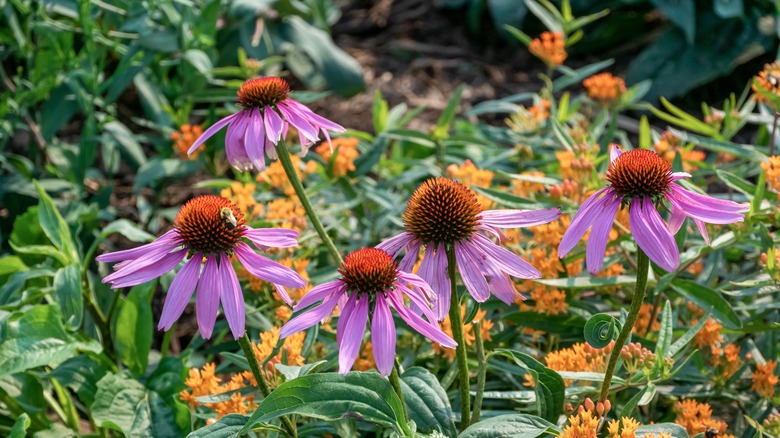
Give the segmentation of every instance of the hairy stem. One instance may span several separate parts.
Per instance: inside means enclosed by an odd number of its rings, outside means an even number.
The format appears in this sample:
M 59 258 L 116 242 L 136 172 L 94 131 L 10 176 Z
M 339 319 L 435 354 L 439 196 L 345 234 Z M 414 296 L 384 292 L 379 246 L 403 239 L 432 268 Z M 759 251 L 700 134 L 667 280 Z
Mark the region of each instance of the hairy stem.
M 308 218 L 312 224 L 331 255 L 340 264 L 343 260 L 338 250 L 322 224 L 307 195 L 290 157 L 288 150 L 281 141 L 275 146 L 279 161 L 282 165 L 286 174 L 298 197 L 306 213 Z
M 638 269 L 635 290 L 628 316 L 617 339 L 611 352 L 599 398 L 600 403 L 606 401 L 610 391 L 610 386 L 613 374 L 623 346 L 630 335 L 634 324 L 636 320 L 645 296 L 646 289 L 649 270 L 649 259 L 642 249 L 638 247 L 637 258 Z
M 463 329 L 463 323 L 461 319 L 459 298 L 457 293 L 456 278 L 456 262 L 454 248 L 451 246 L 446 249 L 448 264 L 448 271 L 451 287 L 451 299 L 449 313 L 453 336 L 453 339 L 457 342 L 456 355 L 459 376 L 461 403 L 461 429 L 467 428 L 470 423 L 470 388 L 466 344 Z

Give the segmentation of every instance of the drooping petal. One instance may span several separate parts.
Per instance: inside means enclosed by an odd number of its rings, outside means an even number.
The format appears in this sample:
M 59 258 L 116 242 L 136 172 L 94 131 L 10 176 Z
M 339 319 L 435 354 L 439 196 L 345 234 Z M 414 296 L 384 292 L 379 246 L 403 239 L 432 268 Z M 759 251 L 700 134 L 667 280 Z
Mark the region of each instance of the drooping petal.
M 598 191 L 589 197 L 580 207 L 569 226 L 565 232 L 558 247 L 558 254 L 560 258 L 565 257 L 576 245 L 585 233 L 598 218 L 599 213 L 603 210 L 604 205 L 617 195 L 615 191 L 609 187 Z
M 393 257 L 396 257 L 400 251 L 409 245 L 416 240 L 416 237 L 410 233 L 406 232 L 403 232 L 386 240 L 375 247 L 378 249 L 382 249 Z
M 301 140 L 306 139 L 310 142 L 316 142 L 318 139 L 318 130 L 309 123 L 309 121 L 304 117 L 294 108 L 290 106 L 286 100 L 278 103 L 277 107 L 288 123 L 296 128 L 299 132 Z
M 196 253 L 183 267 L 177 274 L 172 282 L 165 299 L 161 316 L 159 321 L 158 328 L 166 331 L 170 329 L 174 323 L 181 315 L 187 305 L 188 304 L 198 282 L 202 260 L 202 254 Z
M 294 306 L 294 311 L 299 311 L 317 302 L 325 299 L 332 294 L 339 295 L 343 295 L 346 287 L 342 281 L 333 281 L 318 285 L 313 288 L 301 298 L 297 305 Z
M 435 293 L 432 288 L 424 279 L 419 276 L 409 272 L 399 271 L 398 274 L 398 278 L 403 282 L 410 284 L 417 290 L 421 291 L 421 296 L 427 301 L 433 301 L 435 298 Z
M 257 254 L 245 243 L 239 241 L 234 248 L 234 253 L 247 271 L 254 276 L 260 278 L 269 282 L 293 288 L 303 288 L 307 282 L 295 271 L 280 264 Z
M 222 281 L 218 274 L 218 264 L 215 256 L 212 254 L 207 257 L 205 265 L 198 284 L 196 296 L 196 315 L 200 333 L 202 338 L 209 339 L 212 335 L 218 312 L 220 297 L 222 294 Z
M 152 242 L 136 248 L 108 253 L 102 254 L 96 257 L 96 261 L 108 263 L 140 258 L 152 251 L 161 248 L 171 248 L 179 245 L 179 235 L 178 230 L 174 228 L 163 234 Z
M 478 251 L 486 255 L 505 272 L 517 278 L 530 279 L 534 279 L 541 278 L 541 273 L 529 263 L 510 251 L 494 243 L 487 238 L 481 235 L 476 234 L 471 238 Z
M 389 293 L 387 296 L 392 306 L 403 320 L 413 329 L 424 336 L 441 345 L 448 348 L 454 348 L 458 345 L 451 337 L 446 334 L 436 325 L 424 320 L 404 306 L 403 301 L 398 293 Z
M 487 210 L 479 214 L 482 223 L 491 226 L 505 228 L 514 228 L 527 227 L 545 224 L 560 218 L 560 208 L 549 208 L 551 209 L 531 210 Z
M 671 203 L 671 211 L 668 223 L 668 226 L 673 235 L 679 231 L 683 224 L 687 216 L 685 214 L 680 208 L 675 205 L 676 204 Z
M 726 224 L 744 221 L 744 212 L 748 210 L 748 206 L 731 201 L 723 200 L 697 194 L 676 185 L 672 185 L 670 190 L 667 194 L 667 198 L 671 203 L 675 204 L 689 216 L 709 223 L 720 224 Z
M 279 295 L 280 297 L 287 305 L 292 306 L 293 304 L 292 298 L 290 297 L 288 293 L 284 287 L 278 284 L 272 283 L 275 289 Z
M 413 267 L 417 261 L 419 257 L 419 251 L 421 246 L 421 242 L 412 242 L 407 248 L 404 256 L 398 265 L 398 270 L 408 272 L 412 271 Z
M 238 115 L 234 122 L 229 125 L 225 141 L 225 147 L 226 157 L 231 166 L 241 171 L 246 170 L 251 168 L 251 162 L 247 154 L 244 141 L 248 123 L 250 119 L 248 111 L 244 110 L 236 114 Z
M 447 271 L 447 260 L 444 245 L 440 244 L 436 250 L 434 244 L 430 244 L 426 249 L 418 273 L 420 277 L 424 281 L 429 284 L 436 297 L 432 299 L 436 316 L 438 321 L 443 321 L 446 317 L 448 313 L 450 304 L 451 294 L 449 277 Z
M 351 369 L 358 355 L 365 331 L 368 315 L 368 303 L 369 299 L 366 297 L 358 297 L 355 307 L 350 316 L 349 320 L 343 328 L 340 319 L 337 331 L 342 333 L 342 328 L 345 330 L 339 346 L 339 374 L 347 374 Z
M 129 259 L 114 265 L 115 272 L 108 275 L 103 279 L 103 283 L 112 283 L 124 278 L 129 278 L 133 273 L 154 271 L 160 269 L 159 262 L 170 255 L 170 248 L 166 247 L 158 247 L 153 249 L 146 254 L 136 259 Z M 176 266 L 175 264 L 170 267 L 171 269 Z
M 325 118 L 320 116 L 304 105 L 292 99 L 288 99 L 287 103 L 297 109 L 302 114 L 306 115 L 313 124 L 324 130 L 328 130 L 336 132 L 345 132 L 346 130 L 344 127 Z
M 111 275 L 104 278 L 103 282 L 110 282 L 113 289 L 133 286 L 150 281 L 170 271 L 175 267 L 183 260 L 187 253 L 187 249 L 183 249 L 166 255 L 159 260 L 151 264 L 144 266 L 143 269 L 139 269 L 129 273 L 123 269 Z M 116 277 L 111 277 L 115 275 L 119 275 Z M 129 267 L 124 269 L 130 269 Z
M 662 268 L 670 272 L 674 271 L 679 267 L 680 261 L 678 248 L 673 236 L 649 198 L 645 198 L 640 201 L 635 198 L 629 208 L 629 222 L 633 236 L 637 244 L 647 255 L 650 259 Z
M 233 121 L 241 113 L 235 113 L 220 120 L 203 132 L 187 151 L 188 155 L 192 154 L 196 149 L 225 126 Z
M 691 176 L 689 173 L 685 172 L 673 172 L 671 175 L 671 181 L 673 182 L 678 181 L 685 178 L 690 178 Z
M 623 152 L 617 144 L 612 144 L 610 147 L 610 163 L 614 162 L 619 156 L 623 154 Z
M 612 227 L 617 212 L 621 204 L 621 199 L 613 199 L 605 205 L 603 210 L 599 215 L 599 219 L 593 225 L 587 242 L 586 251 L 586 265 L 590 274 L 595 275 L 601 270 L 609 237 L 609 233 Z
M 340 305 L 340 311 L 338 321 L 336 337 L 337 345 L 340 349 L 344 336 L 347 332 L 346 327 L 348 327 L 353 313 L 357 304 L 357 298 L 356 293 L 352 295 L 345 295 L 346 299 L 343 305 Z
M 265 168 L 265 158 L 264 154 L 265 144 L 265 130 L 260 109 L 254 109 L 249 113 L 248 120 L 248 126 L 244 143 L 248 158 L 252 163 L 256 169 L 260 170 Z
M 709 246 L 711 242 L 710 241 L 706 225 L 703 221 L 694 218 L 693 220 L 697 227 L 697 228 L 705 241 L 705 244 Z
M 248 239 L 260 249 L 267 248 L 288 248 L 298 246 L 298 239 L 299 232 L 295 230 L 283 228 L 253 228 L 246 226 L 243 236 Z
M 463 242 L 459 242 L 454 244 L 455 257 L 462 280 L 467 289 L 477 302 L 485 302 L 490 296 L 489 286 L 480 269 L 477 262 L 473 259 L 472 254 L 467 243 Z
M 333 294 L 323 301 L 321 305 L 312 308 L 291 319 L 282 328 L 279 333 L 280 338 L 285 338 L 293 334 L 307 329 L 320 322 L 332 313 L 335 305 L 344 294 Z
M 267 137 L 274 145 L 280 141 L 282 134 L 283 121 L 276 111 L 269 107 L 263 110 L 263 116 Z
M 430 304 L 422 295 L 414 290 L 407 287 L 400 282 L 396 282 L 395 286 L 398 290 L 406 295 L 410 300 L 410 305 L 413 304 L 420 312 L 414 312 L 418 314 L 422 313 L 431 323 L 438 320 L 431 309 Z
M 243 335 L 245 331 L 245 310 L 242 290 L 234 269 L 232 264 L 227 257 L 223 257 L 220 261 L 218 276 L 222 279 L 222 291 L 221 300 L 225 316 L 234 338 L 237 339 Z
M 489 286 L 490 292 L 503 302 L 506 304 L 510 305 L 514 303 L 516 295 L 518 295 L 515 287 L 508 277 L 493 260 L 488 259 L 483 263 L 482 268 Z
M 374 357 L 377 369 L 382 376 L 386 376 L 390 374 L 393 367 L 396 348 L 396 331 L 393 319 L 387 303 L 384 297 L 380 295 L 376 297 L 376 302 L 372 321 L 371 336 Z

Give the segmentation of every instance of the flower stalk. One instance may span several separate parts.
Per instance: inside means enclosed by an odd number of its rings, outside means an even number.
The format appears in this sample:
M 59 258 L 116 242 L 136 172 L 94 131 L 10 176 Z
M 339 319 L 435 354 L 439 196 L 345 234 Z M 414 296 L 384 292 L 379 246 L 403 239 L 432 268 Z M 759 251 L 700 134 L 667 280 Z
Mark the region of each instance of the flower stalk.
M 478 367 L 477 378 L 477 386 L 473 410 L 471 420 L 471 424 L 474 424 L 480 421 L 481 410 L 486 380 L 486 358 L 482 333 L 482 326 L 481 321 L 474 321 L 473 326 L 475 337 L 476 350 Z
M 283 142 L 279 142 L 275 147 L 279 160 L 288 178 L 310 221 L 331 255 L 338 263 L 342 263 L 343 259 L 331 238 L 327 233 L 311 203 L 291 160 L 288 152 Z
M 599 402 L 605 402 L 608 397 L 612 378 L 623 346 L 632 332 L 633 327 L 638 315 L 645 296 L 648 277 L 650 260 L 641 248 L 637 248 L 637 261 L 638 269 L 635 290 L 629 313 L 610 355 L 599 399 Z
M 271 393 L 270 389 L 261 370 L 260 365 L 254 352 L 251 342 L 247 333 L 245 332 L 238 340 L 240 346 L 249 364 L 252 373 L 263 396 L 266 397 Z M 294 424 L 284 415 L 281 419 L 284 429 L 290 437 L 297 437 L 297 433 Z
M 456 353 L 456 359 L 458 368 L 461 402 L 461 430 L 465 429 L 469 426 L 471 413 L 470 402 L 470 388 L 466 344 L 463 329 L 463 324 L 460 314 L 460 302 L 457 291 L 456 272 L 456 259 L 453 245 L 448 245 L 446 249 L 448 268 L 448 272 L 451 288 L 451 301 L 449 311 L 449 316 L 451 324 L 453 339 L 457 342 Z

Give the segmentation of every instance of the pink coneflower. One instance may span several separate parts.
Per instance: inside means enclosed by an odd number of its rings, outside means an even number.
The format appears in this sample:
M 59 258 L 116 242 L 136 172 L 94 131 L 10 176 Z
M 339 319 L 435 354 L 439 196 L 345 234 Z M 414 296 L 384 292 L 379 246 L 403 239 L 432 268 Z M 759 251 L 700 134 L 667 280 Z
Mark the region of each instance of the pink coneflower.
M 613 145 L 610 154 L 610 163 L 605 177 L 611 185 L 597 191 L 582 204 L 565 233 L 558 248 L 559 257 L 563 258 L 576 244 L 587 230 L 591 229 L 586 249 L 586 265 L 590 274 L 596 274 L 601 270 L 610 230 L 618 209 L 628 205 L 630 229 L 637 244 L 651 260 L 666 271 L 675 271 L 680 263 L 679 251 L 673 236 L 680 228 L 686 217 L 691 217 L 708 244 L 709 240 L 705 223 L 726 224 L 743 221 L 747 206 L 735 202 L 717 199 L 692 192 L 681 187 L 676 181 L 692 176 L 684 172 L 673 172 L 669 163 L 653 151 L 640 149 L 622 152 L 617 145 Z M 664 199 L 670 203 L 671 211 L 668 227 L 656 209 Z
M 464 284 L 476 301 L 485 302 L 491 293 L 507 304 L 513 303 L 517 292 L 507 274 L 517 278 L 530 279 L 541 278 L 541 273 L 523 259 L 493 242 L 487 235 L 495 236 L 499 241 L 505 237 L 499 228 L 513 228 L 533 226 L 547 223 L 558 218 L 560 213 L 558 208 L 525 211 L 517 210 L 483 210 L 475 194 L 463 184 L 443 177 L 425 181 L 411 196 L 403 217 L 406 231 L 376 246 L 395 256 L 405 249 L 406 253 L 400 264 L 400 270 L 410 270 L 417 260 L 421 248 L 426 247 L 418 273 L 438 293 L 435 308 L 438 321 L 445 320 L 450 306 L 450 280 L 448 276 L 446 248 L 453 247 L 457 266 Z
M 319 301 L 322 303 L 303 312 L 286 323 L 280 331 L 280 337 L 284 338 L 315 325 L 331 314 L 337 302 L 341 310 L 337 327 L 337 343 L 339 351 L 339 373 L 346 374 L 352 367 L 360 350 L 366 325 L 371 314 L 371 331 L 373 350 L 376 366 L 382 376 L 389 375 L 393 367 L 396 348 L 396 331 L 390 307 L 414 330 L 445 347 L 454 348 L 458 345 L 439 328 L 430 306 L 430 300 L 433 296 L 433 292 L 428 284 L 418 276 L 399 269 L 396 261 L 385 251 L 374 248 L 364 248 L 347 255 L 340 267 L 341 279 L 317 286 L 307 293 L 296 306 L 295 310 L 303 309 Z M 408 298 L 415 311 L 405 304 L 404 297 Z M 425 318 L 418 315 L 418 310 Z
M 187 153 L 192 153 L 209 138 L 224 127 L 228 126 L 225 142 L 227 159 L 231 165 L 240 171 L 248 170 L 254 167 L 261 172 L 265 167 L 265 156 L 272 160 L 277 158 L 275 145 L 286 136 L 290 125 L 297 129 L 301 148 L 301 155 L 305 155 L 311 145 L 319 141 L 320 131 L 330 144 L 331 140 L 327 131 L 345 132 L 343 127 L 316 114 L 307 107 L 289 97 L 290 89 L 289 84 L 282 78 L 269 76 L 250 79 L 243 83 L 237 93 L 237 104 L 244 108 L 236 113 L 222 119 L 210 127 L 193 144 Z
M 297 246 L 297 231 L 288 229 L 254 229 L 246 225 L 243 215 L 235 204 L 227 199 L 212 194 L 193 198 L 185 204 L 176 216 L 174 228 L 151 243 L 133 249 L 104 254 L 96 258 L 102 262 L 121 262 L 114 266 L 116 271 L 103 279 L 103 283 L 109 283 L 115 288 L 134 286 L 154 279 L 172 270 L 185 258 L 190 257 L 172 281 L 165 300 L 158 328 L 167 331 L 181 315 L 197 286 L 196 309 L 198 325 L 203 339 L 211 336 L 216 319 L 220 300 L 233 336 L 237 339 L 245 333 L 245 313 L 242 291 L 231 261 L 233 254 L 250 274 L 272 283 L 282 298 L 290 305 L 292 301 L 283 287 L 302 288 L 306 283 L 295 271 L 257 254 L 241 238 L 245 238 L 261 251 L 274 247 L 285 248 Z

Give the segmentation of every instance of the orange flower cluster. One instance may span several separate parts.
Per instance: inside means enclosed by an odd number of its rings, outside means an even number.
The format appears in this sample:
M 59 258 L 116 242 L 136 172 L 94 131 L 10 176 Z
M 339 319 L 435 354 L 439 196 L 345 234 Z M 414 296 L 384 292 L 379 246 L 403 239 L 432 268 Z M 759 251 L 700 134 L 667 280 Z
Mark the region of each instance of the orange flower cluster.
M 584 187 L 591 176 L 594 168 L 594 163 L 597 153 L 597 147 L 583 143 L 575 148 L 573 152 L 567 150 L 555 152 L 556 157 L 559 163 L 560 175 L 565 180 L 572 180 L 576 182 L 581 186 Z
M 563 432 L 559 435 L 559 438 L 596 438 L 598 432 L 602 417 L 606 415 L 612 407 L 609 401 L 594 403 L 590 398 L 586 398 L 582 405 L 578 407 L 577 413 L 568 418 L 568 423 L 564 428 Z
M 295 230 L 302 231 L 306 228 L 307 222 L 304 209 L 298 198 L 293 196 L 275 199 L 266 204 L 266 211 L 265 218 L 269 221 L 277 223 L 279 227 L 295 229 Z
M 587 96 L 597 102 L 604 105 L 610 105 L 616 103 L 626 91 L 625 81 L 621 78 L 615 76 L 610 73 L 600 73 L 583 80 L 583 86 L 585 87 Z
M 285 338 L 283 345 L 279 352 L 267 361 L 265 372 L 269 381 L 273 382 L 277 373 L 275 365 L 282 362 L 285 357 L 287 365 L 304 366 L 304 359 L 301 355 L 306 333 L 304 332 L 299 332 Z M 271 356 L 274 348 L 279 341 L 279 334 L 280 328 L 275 327 L 270 331 L 260 333 L 260 343 L 252 343 L 253 350 L 259 362 L 261 363 Z
M 201 136 L 203 132 L 203 130 L 200 125 L 196 125 L 185 124 L 181 126 L 179 131 L 175 131 L 170 135 L 170 139 L 174 141 L 174 152 L 178 154 L 181 159 L 196 159 L 202 149 L 195 150 L 192 155 L 188 155 L 187 152 L 197 138 Z
M 511 194 L 521 197 L 528 197 L 532 194 L 544 193 L 546 189 L 545 185 L 539 182 L 536 182 L 523 179 L 512 179 L 512 185 L 509 190 Z M 545 177 L 545 173 L 536 171 L 532 171 L 528 172 L 522 172 L 521 175 L 536 178 L 541 178 Z
M 711 364 L 715 369 L 716 381 L 722 383 L 729 379 L 738 371 L 742 364 L 740 356 L 740 347 L 733 344 L 729 344 L 723 347 L 723 338 L 720 332 L 723 326 L 710 317 L 694 338 L 693 344 L 704 353 L 709 351 Z M 694 306 L 693 312 L 697 313 L 702 311 Z M 698 320 L 694 319 L 691 324 L 698 324 Z
M 766 64 L 764 68 L 758 75 L 754 77 L 755 83 L 751 86 L 754 93 L 753 98 L 758 102 L 769 102 L 767 98 L 759 91 L 758 87 L 770 94 L 780 96 L 780 61 L 776 61 L 770 64 Z
M 215 375 L 215 363 L 206 363 L 202 369 L 193 368 L 189 370 L 189 376 L 185 381 L 185 385 L 190 389 L 180 392 L 180 398 L 192 408 L 202 405 L 196 399 L 203 396 L 214 395 L 234 391 L 227 400 L 214 403 L 207 403 L 203 405 L 214 411 L 217 419 L 230 413 L 245 414 L 256 407 L 253 394 L 244 396 L 237 390 L 249 386 L 254 380 L 252 375 L 249 371 L 233 375 L 227 383 L 222 384 L 222 379 Z
M 568 348 L 564 348 L 547 354 L 544 358 L 546 366 L 556 371 L 573 371 L 596 372 L 605 372 L 608 357 L 612 350 L 613 346 L 612 342 L 604 348 L 598 349 L 594 348 L 586 343 L 577 343 Z M 572 381 L 565 381 L 567 387 Z
M 541 98 L 539 102 L 528 108 L 529 114 L 534 117 L 537 121 L 542 122 L 550 117 L 550 109 L 551 103 L 549 99 Z
M 712 407 L 707 403 L 699 403 L 692 399 L 687 399 L 679 402 L 674 406 L 677 413 L 677 417 L 674 422 L 685 428 L 688 433 L 692 436 L 698 433 L 703 433 L 712 428 L 718 431 L 718 437 L 724 436 L 727 426 L 725 422 L 712 418 Z
M 295 192 L 280 161 L 276 160 L 269 164 L 267 168 L 262 172 L 258 173 L 256 178 L 258 182 L 266 184 L 273 189 L 279 190 L 289 197 L 295 196 Z M 290 153 L 290 158 L 298 178 L 302 180 L 305 172 L 306 174 L 313 173 L 316 169 L 316 163 L 310 162 L 311 164 L 304 165 L 300 157 Z
M 550 67 L 557 66 L 563 64 L 567 57 L 567 53 L 565 49 L 565 41 L 561 32 L 551 32 L 547 31 L 542 33 L 538 38 L 533 39 L 529 45 L 529 52 L 543 61 Z
M 469 346 L 473 344 L 475 340 L 474 327 L 473 322 L 476 321 L 481 321 L 481 333 L 483 341 L 490 341 L 492 338 L 490 332 L 494 325 L 493 321 L 485 318 L 486 314 L 486 310 L 478 310 L 475 317 L 472 321 L 464 321 L 463 330 L 465 343 Z M 455 349 L 441 347 L 438 343 L 432 343 L 433 350 L 439 355 L 444 357 L 452 361 L 455 359 Z M 448 315 L 441 325 L 442 330 L 450 336 L 452 336 L 452 326 Z M 465 318 L 466 314 L 466 308 L 465 304 L 461 306 L 461 318 Z
M 640 425 L 638 421 L 630 417 L 621 417 L 620 420 L 616 419 L 609 422 L 607 427 L 608 437 L 611 438 L 635 438 L 637 429 Z
M 756 364 L 756 368 L 752 374 L 753 383 L 750 388 L 754 391 L 761 397 L 770 398 L 774 397 L 776 387 L 779 379 L 775 372 L 777 364 L 776 360 L 770 360 L 763 364 Z
M 769 157 L 769 161 L 761 163 L 761 167 L 766 174 L 766 180 L 768 187 L 772 190 L 776 191 L 780 191 L 780 156 L 773 156 Z
M 558 184 L 554 185 L 549 188 L 549 195 L 553 198 L 561 198 L 565 196 L 570 199 L 574 200 L 578 199 L 579 191 L 579 184 L 575 181 L 571 179 L 565 179 L 562 184 Z
M 447 168 L 447 172 L 450 177 L 463 183 L 467 188 L 473 186 L 485 188 L 490 188 L 494 175 L 493 171 L 477 168 L 471 160 L 466 159 L 462 165 L 450 164 Z M 476 195 L 479 202 L 483 209 L 488 209 L 494 204 L 491 200 L 478 193 Z
M 632 332 L 636 334 L 643 334 L 660 330 L 659 314 L 657 311 L 651 325 L 650 324 L 651 315 L 654 311 L 655 306 L 649 303 L 645 303 L 641 305 L 634 327 L 633 326 Z M 648 330 L 648 325 L 650 326 Z
M 237 181 L 233 181 L 229 187 L 221 190 L 219 195 L 225 198 L 233 200 L 247 220 L 251 220 L 261 214 L 263 209 L 262 205 L 257 202 L 253 196 L 257 185 L 253 183 L 244 183 Z
M 365 342 L 361 351 L 353 366 L 353 370 L 363 371 L 367 371 L 375 368 L 375 362 L 373 354 L 373 347 L 371 341 Z
M 702 151 L 692 149 L 688 150 L 682 148 L 681 141 L 678 137 L 667 131 L 663 133 L 660 139 L 654 146 L 655 151 L 670 163 L 673 163 L 677 152 L 679 151 L 683 164 L 684 171 L 688 171 L 698 170 L 698 166 L 694 163 L 703 162 L 707 155 Z
M 336 138 L 332 140 L 333 148 L 333 152 L 331 152 L 331 148 L 328 144 L 324 142 L 315 149 L 316 153 L 322 157 L 326 163 L 333 160 L 332 169 L 332 176 L 341 177 L 356 169 L 354 163 L 355 159 L 359 156 L 359 152 L 357 148 L 359 141 L 357 138 L 351 137 L 349 138 Z M 332 158 L 334 153 L 336 154 L 334 159 Z

